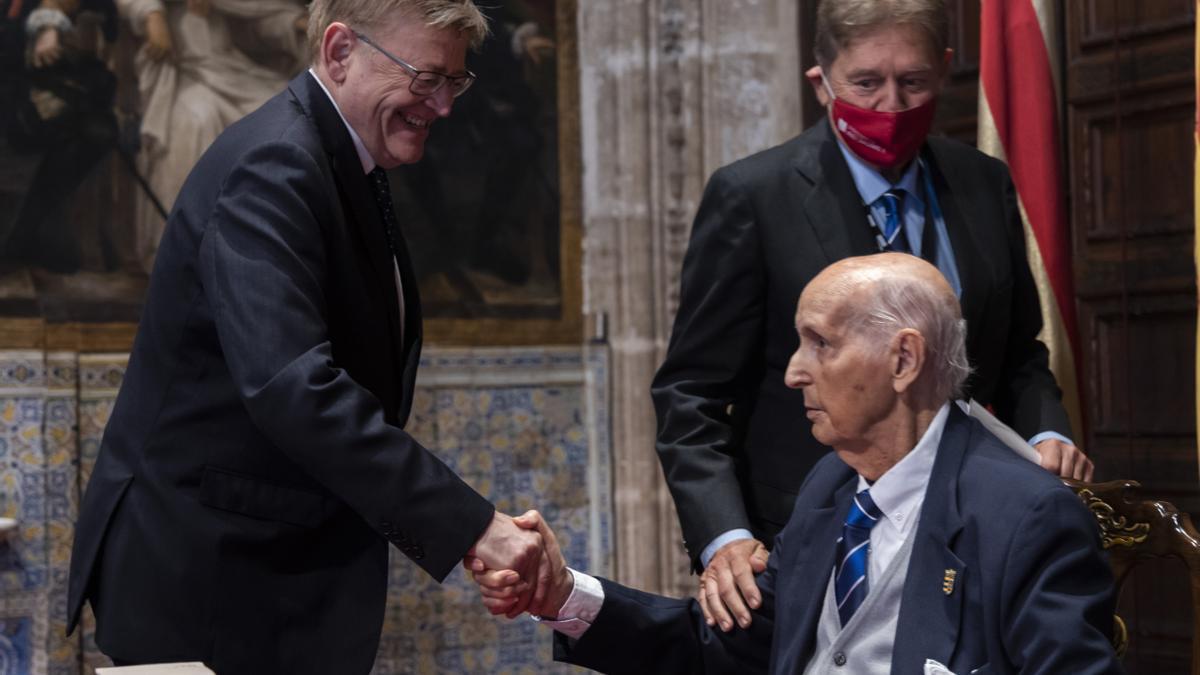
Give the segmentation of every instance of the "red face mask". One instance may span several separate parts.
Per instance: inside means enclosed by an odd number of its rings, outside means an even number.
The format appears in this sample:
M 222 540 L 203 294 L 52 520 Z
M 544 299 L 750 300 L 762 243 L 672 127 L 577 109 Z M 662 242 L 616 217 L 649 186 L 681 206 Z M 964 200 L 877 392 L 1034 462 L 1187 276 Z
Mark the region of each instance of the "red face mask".
M 868 163 L 886 169 L 902 165 L 914 157 L 923 143 L 931 127 L 936 107 L 936 97 L 921 105 L 899 112 L 888 112 L 869 110 L 852 105 L 836 98 L 826 83 L 826 87 L 833 101 L 831 113 L 832 121 L 849 149 Z

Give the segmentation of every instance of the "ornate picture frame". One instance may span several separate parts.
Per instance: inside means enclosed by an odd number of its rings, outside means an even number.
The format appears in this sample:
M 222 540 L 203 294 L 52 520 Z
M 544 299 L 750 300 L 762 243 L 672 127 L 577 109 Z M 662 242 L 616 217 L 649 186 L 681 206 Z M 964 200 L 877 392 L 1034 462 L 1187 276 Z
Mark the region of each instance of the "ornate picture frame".
M 500 0 L 483 6 L 491 21 L 493 36 L 467 60 L 480 79 L 455 105 L 454 114 L 438 123 L 427 148 L 436 163 L 405 166 L 392 182 L 394 194 L 405 190 L 405 175 L 423 175 L 418 190 L 437 182 L 452 209 L 429 209 L 397 193 L 397 209 L 419 277 L 432 260 L 450 261 L 449 275 L 429 274 L 420 279 L 426 345 L 493 346 L 577 344 L 582 340 L 581 219 L 581 177 L 577 37 L 577 0 Z M 54 240 L 28 242 L 29 259 L 0 257 L 0 348 L 38 348 L 89 351 L 125 351 L 131 348 L 147 283 L 148 259 L 138 255 L 141 186 L 135 179 L 135 145 L 100 160 L 81 183 L 73 184 L 47 219 L 62 225 Z M 27 201 L 25 191 L 52 150 L 30 154 L 0 153 L 0 206 L 9 211 L 0 224 L 0 236 L 11 245 L 21 224 L 10 217 Z M 124 27 L 110 45 L 118 126 L 137 130 L 138 80 L 130 65 L 139 43 Z M 430 255 L 429 245 L 457 247 L 457 256 Z M 16 247 L 0 243 L 0 254 L 13 253 Z M 456 149 L 466 166 L 454 166 Z

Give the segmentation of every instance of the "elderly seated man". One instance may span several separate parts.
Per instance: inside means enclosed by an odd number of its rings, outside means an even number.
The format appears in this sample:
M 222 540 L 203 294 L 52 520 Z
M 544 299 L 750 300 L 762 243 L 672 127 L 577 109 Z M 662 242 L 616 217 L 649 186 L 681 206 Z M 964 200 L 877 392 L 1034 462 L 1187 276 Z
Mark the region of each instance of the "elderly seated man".
M 700 603 L 718 607 L 713 580 L 705 580 L 699 601 L 667 599 L 567 569 L 549 528 L 534 511 L 519 519 L 524 526 L 540 528 L 556 568 L 547 606 L 560 608 L 554 617 L 540 617 L 557 631 L 555 658 L 605 672 L 652 673 L 959 673 L 1121 673 L 1108 638 L 1113 620 L 1112 576 L 1101 551 L 1097 525 L 1079 500 L 1059 479 L 1019 456 L 952 403 L 969 373 L 964 344 L 965 325 L 954 293 L 937 269 L 912 255 L 887 253 L 838 261 L 819 274 L 803 291 L 795 318 L 801 344 L 788 365 L 786 384 L 803 390 L 805 409 L 817 440 L 836 450 L 822 459 L 800 489 L 795 509 L 757 583 L 763 601 L 754 614 L 736 617 L 740 627 L 726 634 L 705 622 Z M 515 571 L 485 570 L 481 563 L 467 560 L 491 612 L 507 612 L 520 585 Z M 735 618 L 718 612 L 718 621 L 728 624 Z

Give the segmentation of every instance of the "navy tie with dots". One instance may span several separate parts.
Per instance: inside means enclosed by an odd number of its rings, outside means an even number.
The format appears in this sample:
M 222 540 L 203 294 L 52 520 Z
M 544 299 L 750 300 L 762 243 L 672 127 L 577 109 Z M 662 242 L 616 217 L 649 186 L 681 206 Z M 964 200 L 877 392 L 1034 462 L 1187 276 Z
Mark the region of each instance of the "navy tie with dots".
M 398 226 L 394 210 L 386 170 L 377 167 L 367 174 L 382 218 L 387 243 L 394 269 L 399 315 L 399 340 L 403 345 L 405 332 L 405 302 L 401 276 L 399 270 L 403 260 L 407 262 L 406 258 L 401 258 L 398 234 Z
M 377 166 L 369 174 L 375 198 L 383 220 L 386 238 L 389 249 L 393 258 L 396 258 L 397 251 L 396 242 L 396 233 L 397 225 L 391 197 L 390 188 L 386 171 Z
M 868 590 L 867 569 L 870 544 L 870 531 L 879 521 L 883 515 L 871 498 L 867 489 L 855 495 L 844 525 L 842 537 L 837 542 L 837 558 L 835 572 L 835 598 L 841 623 L 844 627 L 867 596 Z

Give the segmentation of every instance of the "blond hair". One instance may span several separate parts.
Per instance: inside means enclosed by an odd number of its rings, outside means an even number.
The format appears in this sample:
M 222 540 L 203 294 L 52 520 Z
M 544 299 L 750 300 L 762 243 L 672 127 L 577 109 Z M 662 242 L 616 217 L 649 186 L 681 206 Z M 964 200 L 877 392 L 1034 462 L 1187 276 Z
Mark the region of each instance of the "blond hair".
M 817 12 L 814 52 L 818 63 L 824 68 L 830 67 L 840 52 L 858 37 L 885 26 L 906 24 L 914 26 L 926 34 L 935 57 L 941 57 L 948 45 L 949 22 L 944 0 L 822 0 Z
M 489 34 L 487 19 L 472 0 L 313 0 L 309 6 L 309 18 L 307 34 L 311 58 L 316 61 L 325 31 L 331 23 L 340 22 L 365 32 L 378 27 L 389 19 L 399 16 L 409 17 L 421 21 L 429 27 L 440 29 L 448 28 L 457 30 L 466 38 L 472 49 L 476 49 Z

